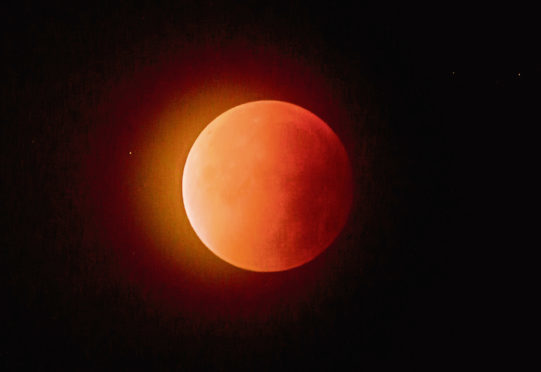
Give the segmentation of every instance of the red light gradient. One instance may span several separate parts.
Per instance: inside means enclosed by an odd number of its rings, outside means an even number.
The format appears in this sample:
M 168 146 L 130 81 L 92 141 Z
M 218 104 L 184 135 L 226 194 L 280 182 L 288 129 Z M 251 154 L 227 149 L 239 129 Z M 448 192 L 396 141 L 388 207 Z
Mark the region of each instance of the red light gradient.
M 298 56 L 292 50 L 282 50 L 271 46 L 257 47 L 243 43 L 230 42 L 232 44 L 215 49 L 186 46 L 173 53 L 156 57 L 156 61 L 137 64 L 112 84 L 96 117 L 96 124 L 90 136 L 92 152 L 88 156 L 85 173 L 91 201 L 87 207 L 95 220 L 103 244 L 111 250 L 113 264 L 119 280 L 151 297 L 176 313 L 181 310 L 215 317 L 219 302 L 219 312 L 228 316 L 265 315 L 275 307 L 309 298 L 326 279 L 320 275 L 332 269 L 333 261 L 325 258 L 326 253 L 301 268 L 274 274 L 246 272 L 224 262 L 211 253 L 196 236 L 187 218 L 181 194 L 182 170 L 191 147 L 200 132 L 215 118 L 228 109 L 246 102 L 266 99 L 293 102 L 322 118 L 342 139 L 347 151 L 348 141 L 344 136 L 353 124 L 341 101 L 344 93 L 332 79 L 327 79 L 322 67 Z

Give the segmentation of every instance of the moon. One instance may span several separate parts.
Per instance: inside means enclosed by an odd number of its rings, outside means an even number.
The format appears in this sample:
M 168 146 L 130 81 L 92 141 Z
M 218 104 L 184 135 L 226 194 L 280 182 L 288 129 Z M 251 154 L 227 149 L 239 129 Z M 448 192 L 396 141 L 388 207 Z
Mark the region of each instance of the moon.
M 204 128 L 190 150 L 184 168 L 182 182 L 182 195 L 188 219 L 198 237 L 216 256 L 239 268 L 260 272 L 271 272 L 287 270 L 307 263 L 323 252 L 336 238 L 346 223 L 352 203 L 352 175 L 348 156 L 340 139 L 324 121 L 306 109 L 287 102 L 266 100 L 245 103 L 224 112 Z

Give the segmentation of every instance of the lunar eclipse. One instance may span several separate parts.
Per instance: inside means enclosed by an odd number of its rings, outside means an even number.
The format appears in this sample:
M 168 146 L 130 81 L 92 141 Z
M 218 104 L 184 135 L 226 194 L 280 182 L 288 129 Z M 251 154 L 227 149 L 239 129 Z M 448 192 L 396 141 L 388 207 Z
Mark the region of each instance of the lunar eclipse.
M 352 199 L 351 172 L 346 152 L 338 138 L 324 122 L 312 113 L 293 104 L 276 101 L 257 101 L 235 107 L 222 114 L 208 125 L 199 136 L 190 151 L 184 168 L 182 188 L 185 207 L 191 224 L 203 242 L 218 256 L 236 266 L 255 271 L 281 271 L 301 265 L 314 258 L 331 243 L 345 223 Z

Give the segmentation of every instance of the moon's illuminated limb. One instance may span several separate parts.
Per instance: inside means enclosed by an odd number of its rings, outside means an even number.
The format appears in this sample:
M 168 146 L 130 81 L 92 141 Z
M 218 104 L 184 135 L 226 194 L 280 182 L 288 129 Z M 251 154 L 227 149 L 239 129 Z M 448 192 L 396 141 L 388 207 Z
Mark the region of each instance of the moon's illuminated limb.
M 338 137 L 321 119 L 301 107 L 281 101 L 256 101 L 237 106 L 220 115 L 203 130 L 190 150 L 183 173 L 182 190 L 184 203 L 189 220 L 197 235 L 210 250 L 227 262 L 238 267 L 255 271 L 280 271 L 299 266 L 313 259 L 329 246 L 342 229 L 348 216 L 352 198 L 351 170 L 346 152 Z

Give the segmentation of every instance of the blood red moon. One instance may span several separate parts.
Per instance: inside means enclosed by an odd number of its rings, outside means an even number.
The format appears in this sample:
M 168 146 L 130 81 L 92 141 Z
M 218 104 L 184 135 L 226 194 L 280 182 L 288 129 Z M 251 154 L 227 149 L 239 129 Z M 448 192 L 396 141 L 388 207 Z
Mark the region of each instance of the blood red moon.
M 347 154 L 339 138 L 324 121 L 309 111 L 296 105 L 280 101 L 255 101 L 236 106 L 217 117 L 202 131 L 191 148 L 183 171 L 182 193 L 187 216 L 198 237 L 213 253 L 225 261 L 240 268 L 254 271 L 267 272 L 287 270 L 307 263 L 324 251 L 335 239 L 345 225 L 352 202 L 352 175 Z

